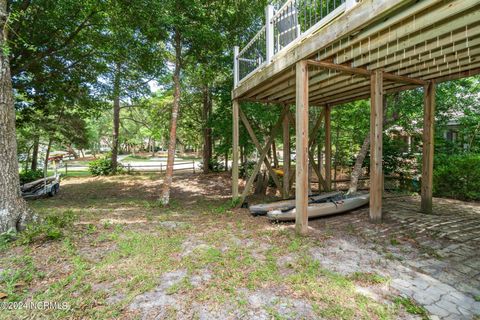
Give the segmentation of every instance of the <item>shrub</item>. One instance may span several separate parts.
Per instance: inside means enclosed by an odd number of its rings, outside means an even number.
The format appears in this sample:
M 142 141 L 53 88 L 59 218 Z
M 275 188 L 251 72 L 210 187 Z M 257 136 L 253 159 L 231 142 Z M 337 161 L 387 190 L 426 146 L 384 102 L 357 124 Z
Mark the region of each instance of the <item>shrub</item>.
M 225 167 L 223 163 L 219 161 L 215 158 L 211 158 L 209 164 L 209 170 L 212 172 L 221 172 L 225 170 Z M 199 167 L 202 169 L 204 168 L 204 163 L 202 162 Z
M 22 171 L 19 175 L 20 180 L 20 184 L 24 184 L 27 183 L 40 179 L 44 177 L 44 174 L 42 169 L 39 169 L 35 170 L 30 170 Z
M 90 162 L 89 165 L 89 171 L 93 174 L 91 175 L 100 176 L 105 176 L 109 175 L 113 173 L 113 169 L 112 162 L 110 155 L 106 155 L 106 156 Z M 117 173 L 121 173 L 123 166 L 122 168 L 121 164 L 117 163 Z
M 74 222 L 76 218 L 75 214 L 71 211 L 67 211 L 60 214 L 50 214 L 46 216 L 43 220 L 29 224 L 25 230 L 19 234 L 19 241 L 23 244 L 30 244 L 38 241 L 53 240 L 57 240 L 62 238 L 64 234 L 63 231 L 64 230 L 72 227 Z
M 480 200 L 480 154 L 462 154 L 460 155 L 439 155 L 435 157 L 434 166 L 434 171 L 433 182 L 434 180 L 433 191 L 435 196 L 453 198 L 463 200 Z

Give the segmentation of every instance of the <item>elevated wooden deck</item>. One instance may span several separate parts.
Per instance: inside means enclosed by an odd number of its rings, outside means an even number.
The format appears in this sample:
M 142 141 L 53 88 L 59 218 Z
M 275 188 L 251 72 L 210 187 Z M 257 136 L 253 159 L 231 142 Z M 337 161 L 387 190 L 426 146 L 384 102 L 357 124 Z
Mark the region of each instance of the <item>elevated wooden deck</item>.
M 423 80 L 434 80 L 438 82 L 474 75 L 480 73 L 480 0 L 425 0 L 421 1 L 399 0 L 364 0 L 319 29 L 299 38 L 288 48 L 276 55 L 272 61 L 240 81 L 232 93 L 233 99 L 271 103 L 295 104 L 295 64 L 302 60 L 311 60 L 327 62 L 335 65 L 352 67 L 368 71 L 381 69 L 388 73 Z M 356 71 L 312 64 L 309 68 L 309 99 L 310 105 L 338 104 L 370 97 L 370 80 Z M 386 78 L 384 88 L 387 93 L 416 87 L 414 83 Z
M 435 94 L 436 83 L 480 74 L 480 0 L 360 0 L 315 0 L 307 2 L 303 0 L 288 0 L 279 10 L 282 16 L 271 8 L 267 10 L 267 23 L 242 51 L 235 49 L 235 86 L 232 93 L 233 107 L 233 147 L 232 192 L 234 197 L 238 196 L 238 167 L 239 115 L 260 154 L 260 158 L 241 196 L 242 201 L 246 197 L 260 167 L 264 162 L 284 198 L 289 195 L 291 185 L 288 160 L 284 168 L 285 174 L 282 182 L 276 177 L 266 156 L 276 133 L 283 127 L 284 145 L 290 145 L 289 126 L 296 127 L 296 155 L 295 186 L 297 219 L 296 224 L 299 233 L 306 233 L 308 229 L 308 166 L 313 166 L 326 191 L 330 189 L 331 169 L 330 111 L 332 106 L 360 99 L 370 98 L 370 218 L 375 221 L 382 219 L 383 165 L 383 124 L 384 94 L 420 87 L 424 89 L 423 159 L 422 170 L 422 211 L 428 213 L 432 212 L 432 200 Z M 264 148 L 260 145 L 240 107 L 241 100 L 284 105 L 284 110 Z M 325 120 L 325 175 L 317 170 L 313 153 L 315 146 L 309 141 L 321 128 L 322 116 Z M 320 19 L 313 24 L 298 22 L 312 12 L 311 3 L 316 7 L 330 6 L 326 16 L 320 15 Z M 323 112 L 313 129 L 309 130 L 309 106 L 324 107 Z M 239 70 L 239 61 L 255 67 L 247 72 Z M 289 112 L 289 105 L 296 105 L 295 120 Z M 293 31 L 293 40 L 288 38 L 282 48 L 282 36 L 291 36 Z M 290 159 L 288 148 L 284 148 L 284 159 Z M 265 38 L 266 49 L 257 43 Z

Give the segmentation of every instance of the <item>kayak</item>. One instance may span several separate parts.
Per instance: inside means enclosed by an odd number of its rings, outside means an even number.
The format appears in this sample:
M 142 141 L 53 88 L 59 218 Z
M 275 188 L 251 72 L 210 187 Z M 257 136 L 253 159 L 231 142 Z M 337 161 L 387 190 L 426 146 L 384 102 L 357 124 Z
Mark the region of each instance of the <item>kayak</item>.
M 249 209 L 252 215 L 256 216 L 261 215 L 266 215 L 269 211 L 276 210 L 289 210 L 295 207 L 295 199 L 291 199 L 289 200 L 283 200 L 265 204 L 260 204 L 249 206 Z M 313 195 L 309 196 L 309 204 L 319 202 L 325 201 L 330 198 L 339 196 L 343 193 L 339 192 L 329 192 L 329 193 Z
M 313 203 L 309 204 L 307 210 L 308 218 L 313 218 L 336 214 L 350 211 L 368 204 L 369 200 L 369 193 L 358 193 L 351 195 L 341 195 L 327 199 L 328 201 L 321 203 Z M 287 210 L 276 209 L 270 210 L 267 214 L 268 219 L 278 221 L 291 221 L 296 219 L 296 208 L 291 208 Z

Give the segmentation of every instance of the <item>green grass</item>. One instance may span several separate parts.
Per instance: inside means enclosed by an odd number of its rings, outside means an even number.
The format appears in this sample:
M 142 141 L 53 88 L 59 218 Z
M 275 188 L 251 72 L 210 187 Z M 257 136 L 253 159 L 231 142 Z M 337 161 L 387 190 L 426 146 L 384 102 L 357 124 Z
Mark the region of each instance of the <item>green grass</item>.
M 132 162 L 139 161 L 148 161 L 152 158 L 149 156 L 131 155 L 130 155 L 126 157 L 121 161 L 128 161 Z
M 372 285 L 377 284 L 388 283 L 389 279 L 382 276 L 374 273 L 355 272 L 349 276 L 349 280 L 350 279 L 354 281 Z
M 230 306 L 246 312 L 249 307 L 246 294 L 269 289 L 280 298 L 293 297 L 310 302 L 318 318 L 335 319 L 394 319 L 396 310 L 355 292 L 356 282 L 371 284 L 382 283 L 389 280 L 375 274 L 358 273 L 348 277 L 326 270 L 319 261 L 312 258 L 309 250 L 322 244 L 321 240 L 305 237 L 296 237 L 292 229 L 282 228 L 231 209 L 234 204 L 224 198 L 206 198 L 197 200 L 194 206 L 184 206 L 182 198 L 173 198 L 169 207 L 163 207 L 156 201 L 158 189 L 141 188 L 142 183 L 148 184 L 159 176 L 141 176 L 99 178 L 84 184 L 74 184 L 66 188 L 64 196 L 29 202 L 45 222 L 31 227 L 14 242 L 7 242 L 0 254 L 0 265 L 4 271 L 0 288 L 11 300 L 56 301 L 69 303 L 71 310 L 44 310 L 41 315 L 50 319 L 75 318 L 108 319 L 125 317 L 124 313 L 135 296 L 157 288 L 163 273 L 186 269 L 187 276 L 166 290 L 167 294 L 180 297 L 188 305 L 195 301 L 215 307 Z M 286 317 L 278 312 L 277 300 L 265 308 L 273 319 L 292 318 L 293 314 Z M 203 274 L 206 269 L 211 277 L 195 288 L 190 277 Z M 33 316 L 28 310 L 17 310 L 5 317 L 15 319 Z M 183 224 L 173 229 L 160 225 L 161 221 L 175 221 Z M 118 303 L 110 304 L 106 301 L 112 294 L 119 295 Z M 287 266 L 279 264 L 280 258 L 286 255 L 291 256 Z M 109 286 L 107 291 L 93 288 L 99 285 Z M 128 188 L 144 191 L 131 193 Z
M 423 320 L 428 320 L 429 318 L 427 310 L 423 307 L 415 303 L 412 299 L 403 297 L 398 297 L 393 300 L 396 305 L 404 307 L 407 312 L 411 314 L 420 316 Z
M 70 178 L 75 177 L 85 177 L 92 176 L 92 175 L 88 169 L 84 170 L 70 170 L 69 168 L 65 174 L 65 168 L 63 168 L 56 171 L 58 172 L 56 173 L 60 174 L 62 178 L 66 177 Z M 55 170 L 48 170 L 47 172 L 47 176 L 51 176 L 55 174 Z

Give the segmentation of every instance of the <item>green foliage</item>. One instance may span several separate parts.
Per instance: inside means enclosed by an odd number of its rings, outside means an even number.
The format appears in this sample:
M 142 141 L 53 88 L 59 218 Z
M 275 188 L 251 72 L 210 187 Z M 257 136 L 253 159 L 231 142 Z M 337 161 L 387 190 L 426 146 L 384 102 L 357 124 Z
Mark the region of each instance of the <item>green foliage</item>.
M 241 164 L 239 168 L 239 176 L 244 179 L 248 179 L 248 178 L 253 172 L 254 168 L 256 164 L 256 161 L 250 160 L 246 162 Z
M 434 166 L 434 182 L 433 191 L 435 196 L 452 198 L 464 200 L 471 200 L 476 201 L 480 200 L 480 154 L 462 154 L 460 155 L 439 155 L 435 157 Z
M 0 234 L 0 249 L 3 249 L 7 247 L 9 243 L 14 241 L 17 237 L 17 233 L 15 229 L 11 228 L 6 232 Z
M 29 244 L 41 241 L 54 240 L 58 240 L 64 237 L 64 230 L 73 226 L 73 224 L 76 219 L 76 215 L 71 211 L 66 211 L 62 213 L 56 213 L 48 215 L 38 222 L 33 222 L 26 226 L 28 227 L 20 234 L 18 239 L 21 244 Z
M 27 183 L 43 178 L 44 176 L 43 170 L 39 169 L 35 170 L 26 170 L 22 171 L 19 175 L 20 179 L 20 184 L 24 184 Z
M 112 162 L 110 155 L 106 155 L 102 157 L 89 163 L 89 171 L 95 176 L 107 176 L 112 174 L 113 173 L 113 169 Z M 117 165 L 117 173 L 120 173 L 122 171 L 122 167 L 118 163 Z

